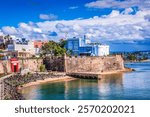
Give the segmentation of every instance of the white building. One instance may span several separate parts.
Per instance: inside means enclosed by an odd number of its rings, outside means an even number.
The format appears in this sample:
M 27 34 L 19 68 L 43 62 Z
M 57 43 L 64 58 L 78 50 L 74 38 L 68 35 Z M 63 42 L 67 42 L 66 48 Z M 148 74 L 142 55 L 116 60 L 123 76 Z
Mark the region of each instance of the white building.
M 97 46 L 98 48 L 98 54 L 96 55 L 101 56 L 105 56 L 109 55 L 109 46 L 107 45 L 99 45 Z
M 12 51 L 13 53 L 13 51 L 18 52 L 18 56 L 22 56 L 23 55 L 25 59 L 26 54 L 28 57 L 29 57 L 35 54 L 34 42 L 32 41 L 27 40 L 23 38 L 24 39 L 20 39 L 14 40 L 12 44 L 9 44 L 7 49 L 8 51 Z
M 109 55 L 109 45 L 104 45 L 97 43 L 91 43 L 91 41 L 88 37 L 87 39 L 85 35 L 84 38 L 76 38 L 76 37 L 68 39 L 67 42 L 66 48 L 69 50 L 71 50 L 73 55 L 82 55 L 97 56 L 105 56 Z

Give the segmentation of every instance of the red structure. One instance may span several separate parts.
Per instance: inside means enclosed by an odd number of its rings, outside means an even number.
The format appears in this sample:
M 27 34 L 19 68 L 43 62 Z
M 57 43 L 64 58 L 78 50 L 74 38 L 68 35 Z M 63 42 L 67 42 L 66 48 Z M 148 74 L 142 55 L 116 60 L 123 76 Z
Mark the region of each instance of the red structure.
M 19 70 L 19 63 L 18 59 L 14 58 L 12 58 L 11 60 L 10 58 L 11 66 L 11 71 L 14 72 L 18 72 Z
M 34 48 L 40 48 L 46 43 L 48 43 L 48 41 L 34 41 Z

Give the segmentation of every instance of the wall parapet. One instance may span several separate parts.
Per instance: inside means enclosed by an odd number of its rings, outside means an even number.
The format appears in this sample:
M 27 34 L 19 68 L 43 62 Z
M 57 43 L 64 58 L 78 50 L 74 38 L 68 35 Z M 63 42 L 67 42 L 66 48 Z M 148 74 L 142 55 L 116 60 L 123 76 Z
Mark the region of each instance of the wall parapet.
M 95 57 L 88 56 L 84 57 L 85 56 L 81 57 L 65 57 L 65 71 L 68 72 L 105 72 L 117 70 L 124 70 L 124 62 L 123 58 L 119 55 L 114 55 L 116 56 L 111 56 Z
M 69 57 L 70 56 L 58 57 L 52 57 L 46 58 L 44 59 L 44 63 L 47 69 L 48 70 L 52 71 L 56 71 L 73 72 L 100 72 L 118 70 L 123 70 L 124 68 L 124 63 L 123 59 L 120 55 L 117 55 L 113 56 L 107 56 L 99 57 L 83 56 L 76 56 L 78 57 L 73 56 Z

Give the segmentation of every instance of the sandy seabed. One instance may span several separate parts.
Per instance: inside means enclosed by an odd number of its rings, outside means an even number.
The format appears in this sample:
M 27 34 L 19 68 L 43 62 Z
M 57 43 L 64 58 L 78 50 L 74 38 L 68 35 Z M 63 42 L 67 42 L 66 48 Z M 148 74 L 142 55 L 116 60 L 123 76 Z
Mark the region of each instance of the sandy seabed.
M 69 76 L 63 76 L 58 78 L 57 77 L 55 78 L 49 78 L 42 80 L 36 80 L 38 81 L 28 83 L 18 87 L 18 90 L 22 90 L 20 89 L 28 87 L 30 86 L 42 84 L 51 82 L 55 82 L 66 81 L 74 80 L 77 79 Z

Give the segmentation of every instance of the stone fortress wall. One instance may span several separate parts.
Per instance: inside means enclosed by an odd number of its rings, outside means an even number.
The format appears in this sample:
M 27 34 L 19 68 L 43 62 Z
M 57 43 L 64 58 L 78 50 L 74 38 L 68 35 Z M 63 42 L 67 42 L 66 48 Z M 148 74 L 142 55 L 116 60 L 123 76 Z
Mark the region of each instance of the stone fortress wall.
M 40 67 L 43 63 L 43 59 L 22 59 L 24 60 L 19 60 L 19 70 L 21 68 L 25 69 L 29 69 L 31 71 L 35 72 L 36 71 L 40 71 L 39 67 L 40 69 Z
M 124 70 L 124 62 L 123 58 L 119 55 L 117 55 L 115 56 L 98 57 L 73 57 L 69 58 L 71 57 L 66 57 L 65 60 L 65 68 L 66 72 L 94 72 L 104 72 L 113 71 L 120 70 Z
M 31 71 L 39 71 L 40 66 L 43 64 L 45 64 L 47 70 L 51 71 L 68 72 L 66 73 L 77 72 L 104 72 L 120 70 L 124 70 L 124 62 L 123 58 L 119 55 L 114 56 L 98 57 L 82 56 L 76 57 L 53 57 L 42 59 L 27 59 L 19 60 L 19 69 L 21 68 L 25 69 L 29 69 Z M 10 73 L 11 71 L 11 67 L 9 59 L 8 61 L 0 61 L 0 74 L 7 73 L 5 72 Z
M 97 57 L 84 56 L 72 57 L 53 57 L 44 59 L 44 62 L 43 62 L 46 66 L 47 70 L 54 71 L 63 71 L 68 73 L 73 72 L 104 72 L 118 70 L 123 70 L 124 68 L 124 61 L 120 55 L 116 55 L 116 56 Z
M 23 60 L 19 60 L 19 70 L 21 68 L 25 69 L 29 69 L 31 71 L 39 71 L 40 66 L 43 64 L 43 60 L 41 59 L 21 59 Z M 9 73 L 11 73 L 11 64 L 9 60 L 2 60 L 4 61 L 0 61 L 0 74 Z
M 6 73 L 10 73 L 11 71 L 11 65 L 10 61 L 5 60 L 1 61 L 3 60 L 0 60 L 0 74 Z
M 65 70 L 65 58 L 67 57 L 45 57 L 47 58 L 43 59 L 43 63 L 45 66 L 47 70 L 51 71 L 55 71 L 64 72 Z

